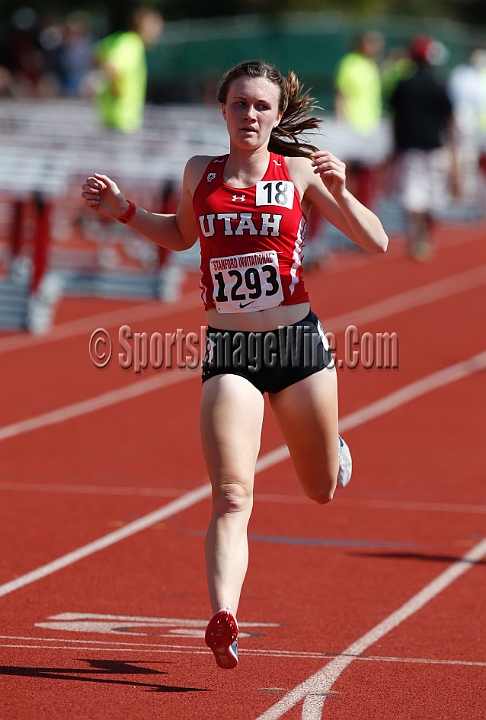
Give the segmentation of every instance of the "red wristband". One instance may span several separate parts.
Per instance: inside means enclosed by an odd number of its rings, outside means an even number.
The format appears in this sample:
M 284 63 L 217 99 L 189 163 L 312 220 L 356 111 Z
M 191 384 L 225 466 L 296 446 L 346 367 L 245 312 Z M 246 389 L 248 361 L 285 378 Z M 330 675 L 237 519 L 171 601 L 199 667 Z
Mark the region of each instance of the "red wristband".
M 136 204 L 130 201 L 127 202 L 129 202 L 129 206 L 127 210 L 124 215 L 116 219 L 120 222 L 124 224 L 125 224 L 131 220 L 135 213 L 137 208 Z

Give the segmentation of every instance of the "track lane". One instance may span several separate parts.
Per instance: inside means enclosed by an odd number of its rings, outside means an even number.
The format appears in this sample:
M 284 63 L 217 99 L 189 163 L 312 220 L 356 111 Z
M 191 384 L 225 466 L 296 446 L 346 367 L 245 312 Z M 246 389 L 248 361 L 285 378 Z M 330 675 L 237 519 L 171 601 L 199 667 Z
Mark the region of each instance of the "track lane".
M 486 249 L 479 239 L 467 245 L 467 253 L 462 246 L 445 248 L 441 262 L 419 267 L 400 255 L 390 260 L 385 256 L 363 256 L 366 262 L 343 273 L 309 273 L 308 282 L 314 309 L 323 320 L 325 329 L 338 333 L 368 306 L 363 322 L 370 324 L 381 318 L 386 319 L 380 330 L 389 328 L 391 310 L 397 303 L 403 307 L 422 298 L 422 302 L 431 303 L 430 296 L 448 290 L 459 297 L 466 289 L 468 273 L 472 283 L 482 282 L 481 263 L 486 265 Z M 83 401 L 95 394 L 123 387 L 134 381 L 133 372 L 120 372 L 115 359 L 105 371 L 96 370 L 91 364 L 87 350 L 87 342 L 91 333 L 104 318 L 99 316 L 73 322 L 77 335 L 72 335 L 72 327 L 65 323 L 48 336 L 18 336 L 18 341 L 36 343 L 22 351 L 5 353 L 2 359 L 3 373 L 11 378 L 5 390 L 5 400 L 1 410 L 0 426 L 23 420 L 33 415 L 55 410 L 66 404 Z M 149 313 L 156 313 L 156 318 L 133 321 L 133 332 L 175 332 L 177 328 L 200 333 L 200 328 L 204 323 L 204 314 L 194 303 L 197 291 L 193 291 L 184 297 L 187 308 L 175 306 L 148 303 Z M 143 313 L 145 305 L 120 309 L 108 314 L 115 346 L 116 326 L 129 322 L 132 314 Z M 60 333 L 59 342 L 50 342 L 51 335 L 56 338 L 56 333 Z M 363 272 L 367 280 L 363 294 Z M 79 381 L 73 383 L 73 376 Z M 364 331 L 369 327 L 359 327 Z
M 410 291 L 407 291 L 362 308 L 324 320 L 324 325 L 335 333 L 339 333 L 348 328 L 354 317 L 354 324 L 360 326 L 360 338 L 363 334 L 362 324 L 368 323 L 368 328 L 373 323 L 395 316 L 408 310 L 442 300 L 454 301 L 456 294 L 473 292 L 477 288 L 481 289 L 486 283 L 486 264 Z M 91 412 L 106 406 L 150 391 L 166 384 L 176 383 L 185 380 L 184 373 L 175 367 L 163 373 L 155 373 L 159 380 L 153 377 L 143 379 L 139 378 L 138 383 L 130 383 L 130 371 L 118 373 L 122 378 L 125 374 L 124 386 L 85 400 L 52 410 L 33 418 L 28 418 L 0 427 L 0 441 L 33 429 Z M 119 379 L 116 375 L 116 366 L 110 369 L 111 385 Z M 347 343 L 340 338 L 341 356 L 339 362 L 344 363 L 342 347 Z M 360 348 L 354 340 L 350 356 Z M 53 401 L 51 387 L 47 384 L 49 402 Z M 115 340 L 114 363 L 116 365 L 117 351 Z M 78 361 L 82 359 L 86 360 L 78 350 Z M 18 412 L 18 403 L 10 405 Z M 149 334 L 156 331 L 149 329 Z M 147 375 L 155 375 L 153 371 Z M 198 334 L 203 337 L 202 331 Z
M 59 612 L 67 610 L 65 600 L 75 596 L 92 606 L 96 603 L 109 609 L 115 605 L 130 604 L 134 614 L 138 614 L 141 602 L 156 612 L 161 605 L 170 610 L 180 606 L 188 618 L 206 602 L 203 574 L 200 565 L 194 564 L 193 559 L 200 558 L 202 552 L 201 536 L 183 535 L 169 542 L 154 542 L 153 535 L 158 531 L 148 531 L 146 537 L 143 534 L 133 543 L 134 560 L 129 562 L 128 568 L 126 555 L 114 548 L 106 551 L 110 557 L 110 567 L 119 568 L 119 574 L 110 580 L 114 586 L 108 587 L 104 568 L 106 568 L 106 557 L 100 557 L 83 568 L 81 563 L 73 574 L 67 569 L 45 588 L 48 591 L 43 598 L 36 598 L 36 606 L 29 610 L 29 596 L 22 591 L 13 594 L 10 598 L 3 598 L 12 610 L 12 628 L 19 625 L 14 609 L 21 607 L 25 628 L 31 630 L 35 622 L 45 620 L 51 612 L 54 598 Z M 184 698 L 174 692 L 170 696 L 170 708 L 166 702 L 167 696 L 164 696 L 164 703 L 156 705 L 160 717 L 174 718 L 174 712 L 182 713 L 180 716 L 201 718 L 201 714 L 210 718 L 213 711 L 224 702 L 228 703 L 228 698 L 235 717 L 256 717 L 251 708 L 260 707 L 262 710 L 268 706 L 272 693 L 282 693 L 274 688 L 283 688 L 283 692 L 292 688 L 292 680 L 296 675 L 305 676 L 306 670 L 317 669 L 323 664 L 316 659 L 293 658 L 275 661 L 275 668 L 257 656 L 248 654 L 248 666 L 243 646 L 241 666 L 236 677 L 225 678 L 225 687 L 221 686 L 221 674 L 212 669 L 212 664 L 198 666 L 198 683 L 194 683 L 194 658 L 190 651 L 179 660 L 171 661 L 171 680 L 174 686 L 187 677 L 188 686 L 192 679 L 193 685 L 196 684 L 200 687 L 199 679 L 208 680 L 206 688 L 210 689 L 210 695 L 201 700 L 200 695 L 195 700 L 191 692 L 184 693 Z M 363 603 L 370 603 L 374 593 L 379 602 L 380 596 L 388 591 L 389 597 L 380 600 L 393 600 L 393 592 L 398 579 L 404 575 L 403 562 L 397 561 L 392 573 L 384 568 L 380 570 L 380 561 L 377 557 L 374 563 L 376 565 L 371 578 L 360 578 L 361 586 L 358 586 L 357 597 L 363 600 L 359 610 L 366 616 L 358 619 L 352 608 L 346 608 L 347 597 L 349 597 L 349 587 L 339 589 L 343 576 L 356 580 L 360 571 L 363 571 L 363 552 L 374 552 L 370 548 L 367 551 L 358 548 L 317 548 L 313 550 L 309 546 L 303 546 L 304 556 L 302 556 L 302 549 L 291 549 L 291 553 L 284 556 L 295 560 L 286 563 L 287 568 L 298 567 L 298 577 L 315 577 L 315 561 L 311 563 L 310 553 L 325 552 L 326 572 L 329 573 L 329 578 L 319 578 L 318 597 L 323 603 L 325 598 L 333 597 L 334 603 L 330 611 L 332 613 L 332 626 L 329 626 L 329 614 L 327 612 L 320 622 L 319 635 L 334 646 L 331 649 L 337 652 L 342 648 L 343 632 L 369 621 L 370 607 L 365 607 Z M 249 576 L 248 593 L 244 600 L 248 615 L 255 613 L 255 619 L 264 620 L 260 614 L 256 616 L 256 611 L 283 616 L 284 601 L 290 606 L 284 609 L 288 617 L 301 611 L 305 617 L 312 617 L 312 603 L 306 588 L 298 589 L 290 577 L 287 577 L 289 583 L 282 585 L 282 546 L 252 540 L 252 564 L 250 570 L 252 577 Z M 352 540 L 351 530 L 363 527 L 362 518 L 364 512 L 367 515 L 369 532 L 383 524 L 383 514 L 377 509 L 367 510 L 357 506 L 356 512 L 343 504 L 342 511 L 339 509 L 339 496 L 331 512 L 325 514 L 324 526 L 322 521 L 322 508 L 312 508 L 317 537 L 322 537 L 323 530 L 330 531 L 324 535 Z M 370 432 L 350 432 L 353 448 L 357 448 L 358 461 L 362 470 L 361 485 L 375 491 L 376 488 L 383 495 L 387 480 L 379 463 L 376 463 L 376 445 L 373 441 L 378 423 L 380 430 L 378 433 L 379 438 L 390 436 L 390 419 L 374 420 L 370 423 Z M 85 702 L 93 714 L 89 716 L 102 718 L 108 707 L 113 707 L 113 690 L 122 691 L 117 695 L 117 707 L 123 706 L 125 713 L 128 710 L 130 717 L 147 717 L 154 712 L 154 694 L 149 692 L 143 694 L 144 686 L 139 686 L 138 702 L 123 694 L 124 687 L 107 682 L 104 688 L 109 691 L 98 696 L 102 708 L 96 706 L 90 693 L 75 691 L 77 701 Z M 296 537 L 299 537 L 299 524 L 308 531 L 311 506 L 305 510 L 299 522 L 292 505 L 289 508 L 291 512 L 283 514 L 281 504 L 275 509 L 269 503 L 257 503 L 252 530 L 255 534 L 264 534 L 264 530 L 267 529 L 271 518 L 279 519 L 286 532 L 294 521 L 295 522 Z M 273 470 L 269 468 L 259 479 L 258 486 L 263 488 L 268 475 L 268 484 L 282 482 L 284 487 L 293 483 L 295 487 L 295 479 L 288 461 Z M 477 375 L 448 387 L 447 391 L 437 391 L 435 397 L 441 409 L 450 406 L 450 397 L 458 397 L 464 385 L 476 386 Z M 408 409 L 396 410 L 393 414 L 401 424 L 410 429 L 417 422 L 414 411 L 418 402 L 421 408 L 428 408 L 430 397 L 417 400 Z M 200 529 L 202 533 L 205 527 L 206 519 L 199 511 L 187 510 L 181 517 L 187 530 Z M 298 635 L 286 631 L 283 634 L 284 645 L 295 647 L 299 636 L 308 644 L 307 638 L 316 637 L 312 623 L 303 622 L 303 631 Z M 418 561 L 410 567 L 407 576 L 402 579 L 410 581 L 410 571 L 413 570 L 417 582 L 427 578 L 433 568 L 430 564 Z M 400 488 L 403 495 L 412 478 L 415 480 L 415 499 L 422 497 L 423 488 L 420 486 L 419 477 L 404 473 Z M 153 578 L 143 568 L 137 567 L 136 559 L 141 556 L 148 559 L 149 567 L 153 568 L 163 565 Z M 401 530 L 394 538 L 401 542 L 407 542 L 407 530 L 415 534 L 415 529 L 404 519 L 400 526 Z M 353 663 L 353 677 L 347 683 L 342 694 L 343 699 L 350 696 L 350 687 L 353 689 L 353 698 L 360 690 L 356 691 L 354 669 L 360 664 Z M 389 523 L 384 523 L 382 538 L 389 539 L 392 530 L 397 528 L 390 513 Z M 48 683 L 52 687 L 54 683 L 61 694 L 68 680 L 49 678 Z M 33 657 L 36 652 L 37 667 L 42 667 L 44 655 L 39 650 L 23 650 Z M 374 390 L 382 386 L 371 372 L 363 381 L 371 384 Z M 470 524 L 470 517 L 462 519 L 457 527 L 464 539 L 465 528 Z M 47 685 L 47 678 L 31 677 L 41 693 L 43 687 Z M 141 598 L 136 591 L 143 584 L 143 587 L 152 586 L 151 598 L 146 594 Z M 386 672 L 390 673 L 392 678 L 397 678 L 396 664 L 386 663 Z M 349 380 L 341 384 L 345 404 L 353 399 L 345 387 Z M 421 533 L 425 527 L 433 534 L 434 520 L 423 520 Z M 412 365 L 404 367 L 407 375 L 418 377 L 415 373 L 423 370 L 423 368 L 414 369 Z M 456 549 L 453 541 L 441 547 L 443 553 L 451 553 Z M 275 441 L 273 430 L 267 426 L 265 442 Z M 50 657 L 58 657 L 58 669 L 63 667 L 62 658 L 66 658 L 66 653 L 59 652 Z M 263 527 L 260 533 L 260 511 L 263 505 L 269 510 L 269 515 L 261 516 Z M 277 598 L 272 597 L 272 582 L 279 583 Z M 265 687 L 258 688 L 254 678 L 265 678 Z M 362 464 L 365 449 L 371 458 L 370 464 Z M 373 699 L 367 696 L 362 699 L 368 703 L 373 713 Z M 459 676 L 464 679 L 466 691 L 470 687 L 467 674 Z M 440 678 L 454 680 L 454 675 L 440 674 Z M 162 590 L 159 581 L 163 578 L 169 583 Z M 106 679 L 121 678 L 117 673 L 108 674 Z M 134 585 L 131 596 L 127 592 L 128 583 Z M 146 543 L 151 541 L 156 546 L 151 552 Z M 267 583 L 262 581 L 269 575 L 269 568 L 273 568 Z M 443 489 L 440 486 L 435 492 L 439 497 Z M 325 702 L 339 701 L 338 695 Z M 449 398 L 447 402 L 442 402 L 444 392 Z M 427 493 L 437 486 L 437 483 L 427 488 Z M 148 410 L 144 400 L 139 407 Z M 195 588 L 192 599 L 186 596 Z M 363 673 L 369 677 L 370 671 L 363 668 Z M 410 703 L 408 695 L 399 696 Z M 153 662 L 160 661 L 159 655 L 153 657 Z M 144 462 L 145 468 L 149 470 L 150 462 Z M 449 491 L 452 494 L 453 485 L 449 483 Z M 377 617 L 381 607 L 375 607 Z M 422 666 L 417 666 L 417 672 L 422 672 Z M 77 660 L 80 671 L 84 666 Z M 439 342 L 439 346 L 446 347 L 446 343 Z M 354 557 L 354 561 L 350 564 L 346 561 Z M 170 587 L 175 589 L 175 593 L 171 595 Z M 463 428 L 471 433 L 472 427 Z M 277 650 L 275 637 L 272 643 Z M 432 685 L 435 675 L 429 678 Z M 397 449 L 401 444 L 396 438 Z M 350 487 L 351 494 L 357 491 Z M 125 675 L 129 679 L 136 675 Z M 181 599 L 180 592 L 186 593 Z M 188 568 L 187 558 L 191 558 Z M 431 707 L 435 698 L 431 697 Z M 300 717 L 301 709 L 295 717 Z M 404 677 L 417 677 L 417 674 Z M 376 480 L 382 485 L 377 487 Z M 41 433 L 50 433 L 47 429 Z M 133 583 L 134 578 L 140 582 Z M 172 443 L 175 437 L 175 434 L 171 438 Z M 31 436 L 30 444 L 35 436 Z M 423 425 L 426 425 L 426 420 L 423 420 Z M 84 686 L 90 686 L 85 681 Z M 14 443 L 15 439 L 7 442 Z M 373 670 L 374 673 L 383 671 Z M 455 499 L 459 499 L 459 492 Z M 377 552 L 384 552 L 378 548 Z M 192 677 L 188 669 L 192 670 Z M 343 503 L 346 496 L 343 494 Z
M 205 484 L 176 500 L 117 531 L 94 541 L 14 580 L 0 585 L 0 597 L 60 570 L 86 557 L 147 528 L 209 497 L 210 493 L 210 484 Z M 360 410 L 341 419 L 340 424 L 342 433 L 360 426 L 422 396 L 486 368 L 486 351 L 470 359 L 421 379 Z M 267 467 L 277 464 L 289 457 L 288 448 L 284 445 L 259 458 L 256 469 L 257 474 Z
M 410 618 L 464 573 L 474 564 L 482 560 L 486 555 L 486 537 L 477 545 L 409 600 L 367 633 L 349 646 L 341 654 L 304 682 L 295 688 L 269 710 L 259 716 L 258 720 L 276 720 L 286 714 L 288 710 L 303 699 L 302 720 L 319 720 L 322 715 L 322 710 L 327 694 L 331 692 L 335 682 L 341 674 L 353 661 L 355 656 L 362 654 L 391 631 Z
M 319 659 L 282 657 L 281 652 L 288 649 L 311 648 L 318 638 L 325 638 L 326 650 L 331 653 L 342 641 L 343 628 L 348 633 L 367 622 L 370 607 L 375 607 L 374 615 L 378 617 L 384 598 L 389 606 L 395 600 L 397 581 L 406 581 L 405 593 L 410 587 L 409 575 L 405 576 L 399 563 L 392 572 L 380 566 L 363 574 L 363 559 L 350 547 L 323 548 L 326 571 L 316 584 L 316 557 L 311 555 L 309 546 L 284 553 L 287 567 L 298 567 L 299 577 L 314 577 L 311 597 L 305 584 L 299 581 L 300 591 L 294 585 L 290 596 L 279 566 L 282 561 L 282 547 L 271 545 L 270 551 L 251 541 L 252 560 L 242 610 L 244 616 L 254 620 L 280 619 L 286 629 L 276 636 L 258 641 L 279 651 L 274 667 L 253 654 L 244 656 L 250 641 L 243 641 L 241 670 L 246 666 L 246 670 L 225 681 L 225 690 L 221 691 L 221 675 L 210 676 L 211 658 L 206 656 L 208 664 L 198 665 L 197 678 L 194 674 L 194 655 L 189 646 L 185 657 L 175 659 L 169 651 L 171 686 L 183 686 L 188 664 L 193 668 L 190 687 L 205 687 L 212 695 L 189 701 L 190 694 L 181 698 L 174 690 L 170 706 L 159 707 L 160 717 L 173 717 L 175 712 L 189 718 L 210 714 L 226 694 L 233 698 L 232 711 L 236 718 L 256 717 L 251 708 L 265 707 L 276 688 L 290 689 L 293 677 L 304 674 L 311 666 L 319 667 Z M 176 606 L 181 617 L 193 617 L 206 602 L 203 570 L 198 560 L 202 554 L 202 538 L 206 521 L 194 507 L 180 516 L 176 538 L 169 539 L 165 534 L 158 540 L 141 534 L 131 548 L 129 564 L 121 546 L 108 551 L 112 557 L 101 556 L 84 567 L 68 570 L 47 585 L 35 605 L 23 614 L 27 629 L 55 612 L 69 610 L 65 601 L 72 596 L 82 598 L 86 610 L 135 612 L 142 606 L 145 614 L 173 614 Z M 349 528 L 363 525 L 362 508 L 351 514 L 345 506 L 339 513 L 339 497 L 333 512 L 326 515 L 325 527 L 333 536 L 344 521 L 340 531 L 344 539 L 349 539 Z M 290 513 L 273 515 L 285 534 L 292 530 L 291 522 L 305 527 L 308 535 L 311 516 L 317 533 L 322 532 L 322 509 L 309 503 L 300 519 L 289 507 Z M 317 635 L 315 625 L 305 622 L 297 629 L 295 618 L 311 617 L 316 598 L 333 598 L 331 627 L 326 614 L 320 619 Z M 354 579 L 353 599 L 366 598 L 366 607 L 360 606 L 360 618 L 355 616 L 347 587 L 342 587 L 342 576 Z M 390 517 L 390 528 L 382 527 L 383 539 L 389 539 L 392 527 L 396 541 L 404 541 L 411 528 L 408 520 L 404 520 L 401 538 L 395 523 Z M 434 570 L 419 560 L 415 583 L 423 582 Z M 91 699 L 83 699 L 92 710 L 92 718 L 101 717 L 107 706 L 97 698 L 103 709 L 93 707 Z M 251 530 L 258 533 L 263 506 L 257 504 Z M 151 710 L 142 698 L 136 711 L 142 719 Z M 375 521 L 370 518 L 369 529 L 375 536 L 380 513 L 374 510 Z M 202 533 L 198 536 L 185 535 L 181 523 L 190 531 L 195 525 Z M 153 667 L 159 656 L 143 653 L 143 659 Z M 112 702 L 114 685 L 107 682 L 106 702 Z M 265 531 L 278 532 L 271 527 L 268 516 L 261 518 Z M 107 586 L 105 579 L 107 563 L 115 572 Z M 100 657 L 87 637 L 86 647 L 91 649 L 91 657 Z M 265 677 L 264 687 L 256 687 L 255 677 Z M 145 591 L 142 601 L 136 589 L 143 587 Z M 157 568 L 156 576 L 150 578 L 150 567 Z M 62 686 L 66 679 L 48 680 Z M 125 702 L 123 695 L 117 693 L 117 703 Z M 470 528 L 469 518 L 465 518 L 464 527 Z M 136 592 L 128 591 L 127 579 Z M 18 627 L 18 621 L 13 617 L 12 628 Z M 144 562 L 141 566 L 136 559 L 144 556 Z M 445 546 L 443 551 L 452 552 L 454 548 Z M 114 568 L 124 568 L 119 576 Z M 39 656 L 37 668 L 44 666 Z M 373 421 L 388 425 L 385 419 Z M 286 462 L 288 476 L 293 472 Z M 441 682 L 445 676 L 441 665 Z M 19 603 L 12 602 L 12 611 Z M 136 658 L 136 646 L 131 657 Z M 357 577 L 362 579 L 356 588 Z M 407 412 L 414 413 L 411 405 Z M 372 465 L 369 480 L 373 477 Z M 78 690 L 75 696 L 81 701 Z M 415 528 L 413 538 L 417 541 Z

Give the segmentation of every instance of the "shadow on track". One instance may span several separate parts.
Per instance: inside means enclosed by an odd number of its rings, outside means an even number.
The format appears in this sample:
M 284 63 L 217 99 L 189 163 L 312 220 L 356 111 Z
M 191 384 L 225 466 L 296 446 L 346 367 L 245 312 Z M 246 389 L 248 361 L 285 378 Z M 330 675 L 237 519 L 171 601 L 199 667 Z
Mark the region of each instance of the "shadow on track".
M 7 666 L 0 666 L 0 675 L 58 680 L 66 680 L 83 682 L 102 683 L 118 685 L 129 685 L 133 687 L 144 687 L 153 692 L 179 693 L 190 692 L 205 692 L 209 690 L 203 688 L 185 687 L 138 682 L 131 679 L 127 680 L 111 679 L 107 675 L 137 675 L 142 674 L 161 675 L 168 675 L 167 671 L 161 671 L 151 668 L 142 667 L 122 661 L 81 659 L 81 662 L 87 662 L 90 669 L 80 668 L 54 668 Z M 97 672 L 104 677 L 86 677 L 86 673 L 92 675 Z
M 369 557 L 385 559 L 394 559 L 417 560 L 429 562 L 455 563 L 460 562 L 476 565 L 486 565 L 486 560 L 469 560 L 459 557 L 448 555 L 434 555 L 419 553 L 377 552 L 350 552 L 349 555 L 360 557 Z

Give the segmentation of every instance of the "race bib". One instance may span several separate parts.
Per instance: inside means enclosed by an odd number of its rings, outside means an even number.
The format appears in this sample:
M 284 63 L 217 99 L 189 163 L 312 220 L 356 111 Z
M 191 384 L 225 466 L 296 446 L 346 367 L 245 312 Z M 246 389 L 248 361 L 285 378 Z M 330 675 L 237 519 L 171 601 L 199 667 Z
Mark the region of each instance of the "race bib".
M 221 313 L 232 313 L 251 312 L 278 306 L 284 300 L 277 254 L 274 250 L 220 258 L 214 258 L 210 260 L 210 270 L 214 287 L 213 296 L 216 308 Z
M 292 209 L 294 196 L 294 184 L 289 181 L 259 181 L 256 185 L 256 206 L 275 206 L 284 208 Z

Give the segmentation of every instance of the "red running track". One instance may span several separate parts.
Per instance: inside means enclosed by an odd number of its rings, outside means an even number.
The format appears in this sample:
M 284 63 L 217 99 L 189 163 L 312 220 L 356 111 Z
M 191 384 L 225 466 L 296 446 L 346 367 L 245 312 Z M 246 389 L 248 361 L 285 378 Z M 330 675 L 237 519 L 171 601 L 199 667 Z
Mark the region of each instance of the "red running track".
M 242 632 L 240 664 L 236 671 L 219 671 L 202 638 L 210 612 L 205 585 L 203 542 L 210 511 L 207 480 L 198 439 L 199 372 L 121 370 L 115 358 L 105 371 L 93 368 L 86 345 L 92 330 L 104 326 L 116 341 L 117 328 L 125 322 L 136 332 L 199 331 L 203 318 L 191 276 L 182 303 L 173 307 L 70 299 L 63 302 L 55 330 L 47 337 L 4 336 L 0 341 L 4 401 L 0 409 L 0 498 L 1 717 L 8 719 L 113 719 L 290 718 L 461 720 L 486 718 L 485 448 L 484 435 L 486 264 L 485 228 L 443 229 L 436 261 L 427 265 L 412 264 L 397 241 L 385 256 L 351 255 L 307 276 L 314 309 L 336 337 L 338 359 L 344 359 L 344 330 L 353 322 L 361 333 L 396 332 L 399 339 L 399 369 L 339 369 L 341 424 L 354 456 L 353 483 L 324 508 L 310 503 L 300 490 L 271 412 L 266 415 L 250 536 L 250 566 L 238 616 Z

